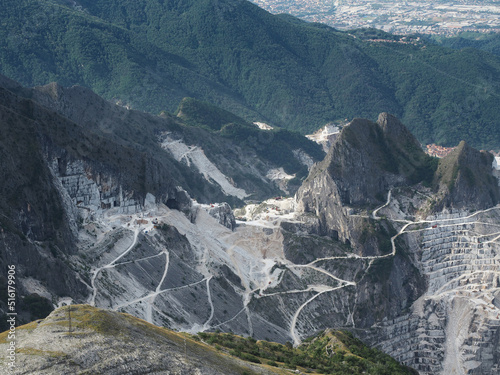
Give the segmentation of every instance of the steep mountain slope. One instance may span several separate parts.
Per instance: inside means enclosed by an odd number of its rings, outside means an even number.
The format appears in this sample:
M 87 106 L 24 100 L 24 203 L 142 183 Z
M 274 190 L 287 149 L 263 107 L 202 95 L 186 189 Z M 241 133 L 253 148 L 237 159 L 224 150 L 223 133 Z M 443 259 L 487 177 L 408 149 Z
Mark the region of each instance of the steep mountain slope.
M 421 142 L 432 141 L 454 145 L 464 138 L 473 146 L 494 148 L 499 146 L 497 91 L 500 60 L 495 56 L 475 50 L 454 51 L 417 40 L 368 38 L 337 31 L 322 25 L 305 23 L 289 16 L 273 16 L 247 1 L 234 0 L 168 1 L 80 1 L 68 6 L 66 1 L 9 0 L 0 15 L 5 25 L 0 32 L 0 72 L 29 85 L 44 84 L 55 80 L 64 85 L 80 84 L 90 87 L 99 94 L 123 104 L 155 113 L 165 110 L 173 112 L 183 97 L 193 97 L 210 102 L 252 121 L 262 121 L 290 129 L 312 132 L 330 121 L 361 116 L 374 119 L 379 112 L 388 111 L 401 117 Z
M 174 374 L 231 374 L 287 374 L 298 373 L 290 361 L 303 360 L 295 356 L 313 356 L 315 351 L 330 353 L 323 358 L 310 361 L 316 369 L 321 363 L 325 374 L 330 373 L 327 362 L 335 364 L 336 368 L 351 374 L 385 374 L 390 369 L 392 374 L 414 374 L 412 370 L 400 365 L 391 358 L 378 351 L 369 349 L 350 335 L 342 332 L 325 332 L 319 337 L 311 338 L 310 342 L 295 350 L 280 344 L 244 339 L 233 334 L 200 336 L 211 344 L 217 343 L 237 348 L 230 353 L 216 344 L 216 350 L 198 337 L 160 328 L 126 314 L 94 308 L 87 305 L 75 305 L 58 309 L 47 318 L 17 328 L 17 351 L 16 355 L 17 365 L 13 374 L 45 374 L 88 373 L 111 374 L 137 373 Z M 248 348 L 254 351 L 256 347 L 263 348 L 261 355 L 286 357 L 286 364 L 269 361 L 267 365 L 254 355 L 247 353 Z M 0 347 L 5 348 L 0 356 L 0 366 L 5 369 L 8 342 L 6 333 L 0 335 Z M 333 349 L 341 352 L 334 357 Z
M 187 124 L 198 126 L 211 130 L 240 146 L 254 146 L 259 157 L 267 160 L 271 163 L 282 165 L 286 173 L 295 173 L 295 178 L 288 185 L 299 184 L 301 180 L 307 176 L 308 170 L 314 162 L 323 159 L 324 153 L 315 142 L 305 142 L 304 137 L 297 133 L 282 129 L 269 129 L 264 132 L 233 114 L 205 102 L 201 102 L 192 98 L 183 98 L 176 112 L 178 116 Z M 290 186 L 294 192 L 299 186 Z
M 493 375 L 499 363 L 498 327 L 500 276 L 498 182 L 492 178 L 492 156 L 462 145 L 440 162 L 425 155 L 410 132 L 395 117 L 382 112 L 377 123 L 357 118 L 342 129 L 324 160 L 314 165 L 295 198 L 283 198 L 266 173 L 286 167 L 263 156 L 273 144 L 288 147 L 286 153 L 302 161 L 309 146 L 295 153 L 298 139 L 286 132 L 261 130 L 219 109 L 194 101 L 186 121 L 196 119 L 196 127 L 184 125 L 179 115 L 153 116 L 109 104 L 82 87 L 65 88 L 54 84 L 27 90 L 7 79 L 2 79 L 1 104 L 2 154 L 5 158 L 5 183 L 1 184 L 2 241 L 0 247 L 2 265 L 16 264 L 20 320 L 29 318 L 26 295 L 36 293 L 55 305 L 77 302 L 131 314 L 154 324 L 189 333 L 223 331 L 299 346 L 311 335 L 325 329 L 344 327 L 424 374 L 448 374 L 456 371 Z M 258 148 L 258 142 L 236 142 L 244 132 L 270 137 L 270 144 Z M 218 200 L 232 199 L 242 205 L 236 210 Z M 273 199 L 261 200 L 272 192 Z
M 500 355 L 498 350 L 499 314 L 497 303 L 500 272 L 497 237 L 499 190 L 498 181 L 492 175 L 492 155 L 469 148 L 463 141 L 450 155 L 437 163 L 423 153 L 413 138 L 398 120 L 387 114 L 381 114 L 377 123 L 356 119 L 343 130 L 332 146 L 325 160 L 315 166 L 297 194 L 298 208 L 322 233 L 336 237 L 352 247 L 358 257 L 371 260 L 364 274 L 357 282 L 352 324 L 357 328 L 366 328 L 361 335 L 399 360 L 416 368 L 423 374 L 448 374 L 452 373 L 493 374 L 498 370 Z M 388 195 L 384 204 L 383 193 Z
M 221 353 L 185 335 L 157 327 L 131 316 L 94 308 L 86 305 L 75 305 L 57 310 L 45 319 L 17 328 L 16 365 L 13 374 L 73 374 L 80 373 L 117 374 L 131 373 L 180 374 L 232 374 L 285 374 L 289 372 L 249 363 Z M 7 335 L 3 334 L 1 346 L 7 346 Z M 7 358 L 2 355 L 2 369 L 6 369 Z
M 19 297 L 37 293 L 55 302 L 62 296 L 70 296 L 79 300 L 88 294 L 89 279 L 82 278 L 68 258 L 79 250 L 79 230 L 84 222 L 97 220 L 110 208 L 122 214 L 134 214 L 146 207 L 160 203 L 184 212 L 194 220 L 196 213 L 189 195 L 201 202 L 225 201 L 243 205 L 242 199 L 259 198 L 282 193 L 274 182 L 266 176 L 270 171 L 284 166 L 259 156 L 259 143 L 235 143 L 199 128 L 186 126 L 175 116 L 158 117 L 126 109 L 110 104 L 82 87 L 64 88 L 55 84 L 26 90 L 14 82 L 1 76 L 0 99 L 0 140 L 2 159 L 2 182 L 0 186 L 1 266 L 5 268 L 7 264 L 18 264 Z M 228 226 L 235 226 L 231 211 L 221 206 L 213 215 Z M 293 163 L 287 163 L 286 168 L 292 173 L 304 169 L 299 158 Z M 29 309 L 21 300 L 19 307 L 22 321 L 30 319 Z M 320 148 L 304 138 L 302 144 L 319 152 L 310 156 L 315 160 L 321 153 Z M 300 144 L 286 145 L 282 139 L 281 144 L 293 156 L 292 150 L 300 151 Z M 6 307 L 3 295 L 1 304 L 4 312 Z M 252 127 L 258 134 L 264 132 Z
M 445 207 L 463 209 L 482 209 L 490 207 L 499 202 L 498 181 L 490 174 L 493 158 L 491 154 L 485 152 L 481 152 L 469 147 L 463 140 L 453 151 L 439 162 L 434 179 L 435 190 L 439 190 L 436 200 L 437 207 L 434 209 L 438 211 Z

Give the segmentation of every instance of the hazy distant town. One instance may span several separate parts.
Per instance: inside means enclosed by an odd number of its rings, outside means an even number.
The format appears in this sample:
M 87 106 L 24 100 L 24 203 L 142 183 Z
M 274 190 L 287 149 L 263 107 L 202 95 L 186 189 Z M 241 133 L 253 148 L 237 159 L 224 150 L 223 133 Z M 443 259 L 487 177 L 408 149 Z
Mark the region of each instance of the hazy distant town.
M 449 1 L 433 1 L 425 0 L 418 2 L 400 1 L 358 0 L 250 0 L 272 13 L 288 13 L 308 21 L 324 23 L 342 30 L 364 27 L 371 27 L 398 34 L 420 33 L 431 34 L 452 35 L 462 31 L 496 32 L 500 31 L 500 1 L 496 0 L 488 1 L 475 0 Z

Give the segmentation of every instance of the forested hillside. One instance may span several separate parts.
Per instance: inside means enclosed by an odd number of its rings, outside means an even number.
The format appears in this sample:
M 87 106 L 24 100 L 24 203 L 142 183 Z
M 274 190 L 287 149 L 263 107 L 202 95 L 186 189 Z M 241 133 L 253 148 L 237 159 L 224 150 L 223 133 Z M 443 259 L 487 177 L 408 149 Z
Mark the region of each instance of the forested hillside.
M 68 1 L 6 0 L 0 11 L 0 72 L 27 85 L 38 85 L 56 81 L 63 85 L 82 84 L 114 102 L 155 113 L 164 110 L 174 112 L 183 97 L 192 97 L 213 103 L 250 121 L 260 121 L 306 133 L 315 130 L 330 121 L 356 117 L 374 118 L 384 110 L 400 117 L 422 143 L 434 142 L 455 146 L 462 138 L 478 148 L 500 148 L 500 109 L 497 90 L 500 77 L 500 57 L 473 49 L 454 50 L 410 38 L 405 39 L 366 31 L 350 34 L 318 24 L 309 24 L 287 15 L 272 15 L 245 0 L 158 0 Z
M 463 32 L 454 37 L 447 37 L 432 36 L 430 39 L 436 42 L 440 45 L 456 49 L 473 48 L 485 51 L 496 55 L 500 55 L 500 34 L 496 33 Z

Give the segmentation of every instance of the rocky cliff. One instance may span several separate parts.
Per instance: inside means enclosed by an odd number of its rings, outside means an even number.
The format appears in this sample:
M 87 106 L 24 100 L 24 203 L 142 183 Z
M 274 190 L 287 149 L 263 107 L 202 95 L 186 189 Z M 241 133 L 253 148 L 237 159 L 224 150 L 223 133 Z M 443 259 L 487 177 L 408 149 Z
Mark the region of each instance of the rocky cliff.
M 453 151 L 439 162 L 434 178 L 434 182 L 435 190 L 437 190 L 434 211 L 439 211 L 445 209 L 467 209 L 472 210 L 488 208 L 497 204 L 500 200 L 498 185 L 498 180 L 491 174 L 491 168 L 493 161 L 493 157 L 490 153 L 483 151 L 479 151 L 468 146 L 463 140 Z
M 65 88 L 54 83 L 46 86 L 28 89 L 4 77 L 0 77 L 0 138 L 2 162 L 0 193 L 0 223 L 2 236 L 0 265 L 18 264 L 19 297 L 35 293 L 55 303 L 63 296 L 71 296 L 79 300 L 89 293 L 90 278 L 77 270 L 78 265 L 67 258 L 78 252 L 82 225 L 101 220 L 106 213 L 130 215 L 160 204 L 181 211 L 191 220 L 195 221 L 196 209 L 192 207 L 192 197 L 199 202 L 227 202 L 241 204 L 243 198 L 254 198 L 282 193 L 273 182 L 266 177 L 269 170 L 280 166 L 259 158 L 252 145 L 238 145 L 227 139 L 223 139 L 203 129 L 187 126 L 174 116 L 165 114 L 160 117 L 128 110 L 105 101 L 86 88 L 79 87 Z M 216 216 L 228 226 L 235 226 L 230 207 L 222 205 Z M 19 303 L 20 313 L 27 310 L 20 299 Z M 31 319 L 28 311 L 24 319 Z
M 425 155 L 413 137 L 395 117 L 382 113 L 377 123 L 357 119 L 343 129 L 323 162 L 314 165 L 295 198 L 282 197 L 266 172 L 286 168 L 258 155 L 274 145 L 288 144 L 292 158 L 297 142 L 293 137 L 272 136 L 264 148 L 252 142 L 234 142 L 232 137 L 253 128 L 225 125 L 219 132 L 188 126 L 173 115 L 152 116 L 110 105 L 82 88 L 63 88 L 56 85 L 26 90 L 4 79 L 0 110 L 0 141 L 3 166 L 0 223 L 2 227 L 1 262 L 18 266 L 19 312 L 24 320 L 33 316 L 24 296 L 35 293 L 54 305 L 77 302 L 129 313 L 150 323 L 192 333 L 219 330 L 298 346 L 313 333 L 332 327 L 345 327 L 425 374 L 449 374 L 456 362 L 462 370 L 490 374 L 498 363 L 498 329 L 494 322 L 498 309 L 498 205 L 498 186 L 491 176 L 491 157 L 462 145 L 449 158 L 439 161 Z M 234 214 L 224 199 L 243 205 L 243 200 L 252 200 Z M 272 199 L 256 199 L 271 194 Z
M 362 119 L 355 119 L 343 129 L 339 136 L 334 142 L 324 160 L 313 167 L 308 177 L 297 194 L 298 211 L 315 214 L 325 234 L 337 233 L 342 241 L 351 243 L 357 248 L 376 253 L 381 244 L 363 245 L 362 231 L 352 231 L 352 227 L 360 227 L 366 225 L 366 218 L 350 214 L 354 212 L 366 210 L 383 204 L 386 200 L 387 194 L 392 188 L 411 184 L 432 179 L 433 168 L 431 159 L 425 155 L 417 141 L 398 119 L 386 113 L 381 113 L 377 123 Z
M 1 180 L 0 187 L 0 268 L 7 271 L 7 265 L 16 265 L 18 305 L 19 319 L 27 321 L 36 317 L 20 297 L 35 293 L 39 283 L 43 283 L 56 296 L 74 294 L 76 298 L 81 298 L 88 292 L 80 277 L 64 260 L 66 255 L 76 253 L 74 223 L 70 220 L 71 212 L 67 212 L 64 200 L 58 193 L 57 185 L 50 168 L 45 161 L 43 148 L 40 142 L 40 123 L 29 116 L 35 109 L 30 101 L 20 100 L 4 89 L 0 89 L 0 158 L 1 162 L 0 175 Z M 0 304 L 2 313 L 6 311 L 6 294 L 3 293 Z M 6 288 L 7 282 L 5 272 L 1 277 L 2 289 Z M 53 124 L 57 126 L 57 116 Z M 42 293 L 43 297 L 52 297 Z
M 498 203 L 500 199 L 497 179 L 491 173 L 492 156 L 485 152 L 480 152 L 467 146 L 463 141 L 453 153 L 439 161 L 426 155 L 418 142 L 402 123 L 391 114 L 381 113 L 376 123 L 361 119 L 356 119 L 346 126 L 332 145 L 327 155 L 323 161 L 314 166 L 305 182 L 297 193 L 298 211 L 315 215 L 325 233 L 340 235 L 341 240 L 352 242 L 358 247 L 363 247 L 359 237 L 361 232 L 349 230 L 353 225 L 359 227 L 363 225 L 364 219 L 351 213 L 366 211 L 385 202 L 389 191 L 395 188 L 406 186 L 428 187 L 435 198 L 429 202 L 431 206 L 426 213 L 439 212 L 444 209 L 466 209 L 474 210 L 487 208 Z
M 347 245 L 361 258 L 371 259 L 361 278 L 356 278 L 355 310 L 352 315 L 353 327 L 369 329 L 360 334 L 400 360 L 415 367 L 424 374 L 448 373 L 495 374 L 498 368 L 498 325 L 495 320 L 499 313 L 494 304 L 499 269 L 495 231 L 490 225 L 496 220 L 499 197 L 498 180 L 492 176 L 492 155 L 469 148 L 463 141 L 449 156 L 438 161 L 425 156 L 417 142 L 398 120 L 387 114 L 381 114 L 377 123 L 356 119 L 342 131 L 323 162 L 315 166 L 297 194 L 298 208 L 305 218 L 324 234 L 338 238 Z M 383 256 L 392 247 L 391 256 Z M 475 296 L 474 302 L 467 301 Z

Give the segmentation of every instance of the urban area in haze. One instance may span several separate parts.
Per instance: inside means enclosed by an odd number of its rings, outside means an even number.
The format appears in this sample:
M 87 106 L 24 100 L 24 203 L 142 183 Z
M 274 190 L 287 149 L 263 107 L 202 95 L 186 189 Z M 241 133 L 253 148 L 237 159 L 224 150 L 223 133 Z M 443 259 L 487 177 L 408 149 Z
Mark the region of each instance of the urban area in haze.
M 308 21 L 324 23 L 339 29 L 349 29 L 365 27 L 371 27 L 398 34 L 418 33 L 448 35 L 453 35 L 461 31 L 496 32 L 500 30 L 500 3 L 496 1 L 478 1 L 474 0 L 458 1 L 432 1 L 426 0 L 417 2 L 397 1 L 345 0 L 251 0 L 261 7 L 273 13 L 288 13 Z

